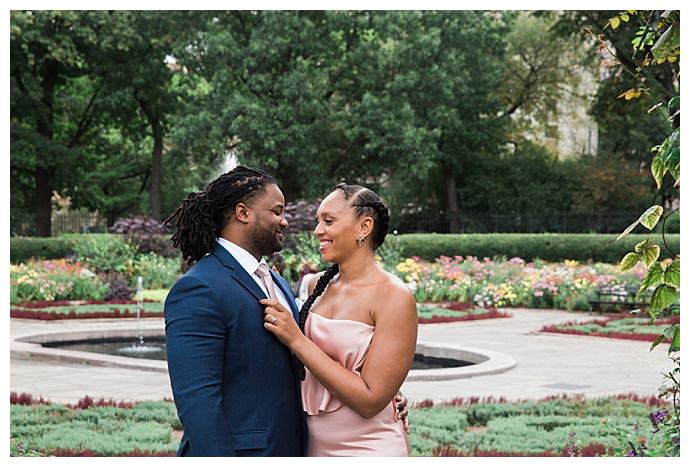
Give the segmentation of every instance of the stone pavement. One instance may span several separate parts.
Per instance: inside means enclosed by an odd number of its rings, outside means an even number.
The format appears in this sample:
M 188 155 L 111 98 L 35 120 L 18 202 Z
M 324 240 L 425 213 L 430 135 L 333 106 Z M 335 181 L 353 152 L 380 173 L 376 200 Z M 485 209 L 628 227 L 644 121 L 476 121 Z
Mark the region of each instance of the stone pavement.
M 518 362 L 515 367 L 502 374 L 477 376 L 467 379 L 439 381 L 406 381 L 402 390 L 412 402 L 428 399 L 438 402 L 456 397 L 484 396 L 505 397 L 511 400 L 565 394 L 580 394 L 590 397 L 633 392 L 643 396 L 656 395 L 663 379 L 661 373 L 671 368 L 671 363 L 666 354 L 667 345 L 662 345 L 649 353 L 650 344 L 646 342 L 541 333 L 537 332 L 543 325 L 569 321 L 595 318 L 587 313 L 574 313 L 552 310 L 508 309 L 513 318 L 454 323 L 419 325 L 419 340 L 439 344 L 445 343 L 506 353 Z M 159 400 L 172 396 L 167 373 L 45 360 L 13 354 L 10 366 L 10 391 L 29 393 L 58 402 L 75 402 L 86 395 L 130 401 L 141 400 Z M 10 336 L 47 332 L 107 329 L 135 329 L 137 324 L 131 320 L 86 320 L 42 321 L 11 319 Z M 143 320 L 142 329 L 163 329 L 163 319 L 149 318 Z

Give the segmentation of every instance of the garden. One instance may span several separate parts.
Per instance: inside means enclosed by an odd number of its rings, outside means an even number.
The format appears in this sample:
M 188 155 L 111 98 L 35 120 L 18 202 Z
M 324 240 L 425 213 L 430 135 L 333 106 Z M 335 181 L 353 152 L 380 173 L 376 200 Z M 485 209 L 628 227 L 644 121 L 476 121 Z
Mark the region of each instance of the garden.
M 669 407 L 667 403 L 654 397 L 642 398 L 632 394 L 594 399 L 575 397 L 552 397 L 541 400 L 509 401 L 486 398 L 455 399 L 446 403 L 434 405 L 431 401 L 422 401 L 411 408 L 409 441 L 412 456 L 547 456 L 578 457 L 655 455 L 669 442 L 658 429 L 669 422 Z M 75 404 L 57 404 L 26 394 L 12 393 L 10 397 L 11 409 L 11 428 L 10 451 L 12 456 L 173 456 L 181 435 L 181 426 L 172 401 L 128 403 L 85 397 Z
M 419 324 L 504 318 L 510 318 L 510 308 L 556 309 L 597 313 L 592 322 L 572 323 L 543 331 L 599 336 L 653 340 L 660 328 L 678 317 L 666 317 L 654 326 L 644 325 L 644 309 L 637 309 L 637 316 L 620 316 L 627 310 L 614 302 L 602 313 L 596 302 L 601 289 L 624 291 L 639 288 L 648 272 L 642 261 L 623 272 L 618 264 L 594 261 L 585 257 L 592 252 L 582 252 L 578 259 L 564 258 L 560 261 L 543 261 L 531 247 L 534 236 L 488 235 L 503 242 L 507 251 L 524 251 L 533 257 L 509 257 L 499 254 L 492 258 L 469 255 L 439 256 L 434 260 L 402 256 L 420 242 L 419 235 L 390 236 L 376 257 L 384 269 L 400 278 L 414 294 L 418 305 Z M 119 220 L 107 234 L 67 235 L 52 239 L 56 246 L 46 247 L 46 239 L 39 239 L 37 249 L 27 237 L 11 239 L 12 257 L 20 261 L 10 265 L 10 317 L 45 320 L 107 318 L 162 317 L 164 297 L 182 272 L 183 264 L 178 252 L 172 248 L 164 226 L 153 219 L 139 216 Z M 291 236 L 285 249 L 270 259 L 297 290 L 302 275 L 327 267 L 320 258 L 314 236 L 307 231 Z M 566 250 L 577 256 L 582 234 L 559 239 Z M 678 236 L 667 236 L 673 248 L 679 241 Z M 585 235 L 593 242 L 599 237 L 610 240 L 609 236 Z M 545 247 L 541 254 L 553 257 L 554 253 Z M 665 267 L 673 260 L 666 258 L 660 263 Z M 642 236 L 630 236 L 629 242 L 635 242 Z M 457 236 L 460 245 L 467 240 Z M 47 259 L 39 255 L 61 257 Z M 458 248 L 445 244 L 451 250 Z
M 440 404 L 424 399 L 410 407 L 410 448 L 414 456 L 680 456 L 680 10 L 566 11 L 126 11 L 12 10 L 10 17 L 11 78 L 10 323 L 15 329 L 97 327 L 109 319 L 124 329 L 140 317 L 162 327 L 166 295 L 187 268 L 164 223 L 186 197 L 238 164 L 261 168 L 274 175 L 287 200 L 285 248 L 267 259 L 297 291 L 304 275 L 325 269 L 313 230 L 317 201 L 338 181 L 363 184 L 377 191 L 391 208 L 389 235 L 375 257 L 381 267 L 404 283 L 416 298 L 420 334 L 479 330 L 477 336 L 513 327 L 524 316 L 545 318 L 526 332 L 544 341 L 643 349 L 663 344 L 672 364 L 656 397 L 627 394 L 597 398 L 558 396 L 535 400 L 459 397 Z M 75 404 L 62 404 L 20 391 L 10 393 L 10 456 L 172 456 L 183 430 L 170 400 L 127 402 L 84 397 Z M 12 364 L 27 358 L 12 349 Z
M 392 237 L 377 258 L 382 266 L 405 282 L 417 298 L 419 324 L 429 324 L 511 318 L 511 308 L 555 309 L 590 312 L 591 319 L 544 327 L 534 331 L 654 341 L 669 323 L 678 323 L 678 316 L 659 317 L 653 325 L 641 309 L 635 316 L 622 309 L 615 313 L 599 313 L 590 304 L 600 287 L 640 288 L 647 270 L 640 264 L 621 273 L 619 265 L 580 259 L 566 259 L 557 262 L 501 256 L 478 258 L 472 255 L 440 256 L 431 262 L 416 256 L 403 258 L 404 237 Z M 410 445 L 414 456 L 605 456 L 650 455 L 660 450 L 663 441 L 655 428 L 670 411 L 669 403 L 660 399 L 623 395 L 603 399 L 557 398 L 535 401 L 513 401 L 485 399 L 456 399 L 440 405 L 427 400 L 415 404 L 410 413 Z M 132 218 L 117 223 L 118 233 L 78 236 L 54 239 L 67 245 L 60 258 L 47 259 L 31 257 L 11 266 L 11 317 L 45 320 L 63 319 L 163 317 L 163 299 L 182 271 L 181 259 L 167 248 L 168 237 L 153 219 Z M 181 430 L 172 401 L 126 403 L 85 398 L 75 405 L 56 404 L 30 395 L 11 394 L 11 454 L 19 456 L 174 456 Z M 314 246 L 312 236 L 300 233 L 290 240 L 287 248 L 272 260 L 297 287 L 298 275 L 323 268 L 320 258 L 308 250 Z M 138 277 L 142 277 L 144 287 L 137 291 Z

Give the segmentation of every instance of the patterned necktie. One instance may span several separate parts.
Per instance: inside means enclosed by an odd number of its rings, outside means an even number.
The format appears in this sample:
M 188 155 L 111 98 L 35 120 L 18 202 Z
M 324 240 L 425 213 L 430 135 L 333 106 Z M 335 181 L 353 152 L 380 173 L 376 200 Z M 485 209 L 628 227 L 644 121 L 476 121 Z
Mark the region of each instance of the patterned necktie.
M 277 300 L 277 296 L 275 291 L 274 284 L 272 277 L 268 268 L 267 264 L 261 263 L 255 272 L 256 275 L 262 279 L 269 293 L 269 297 L 274 300 Z

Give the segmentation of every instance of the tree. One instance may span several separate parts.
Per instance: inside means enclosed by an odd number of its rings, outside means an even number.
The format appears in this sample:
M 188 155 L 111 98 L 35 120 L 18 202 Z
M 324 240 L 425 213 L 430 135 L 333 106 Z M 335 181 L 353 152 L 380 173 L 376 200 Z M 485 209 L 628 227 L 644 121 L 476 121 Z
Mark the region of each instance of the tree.
M 60 184 L 59 179 L 61 170 L 77 164 L 81 150 L 92 129 L 97 110 L 95 104 L 102 89 L 99 80 L 87 77 L 89 59 L 98 47 L 98 35 L 109 26 L 106 17 L 95 12 L 82 14 L 68 11 L 12 11 L 10 28 L 11 120 L 11 169 L 13 173 L 22 173 L 24 183 L 29 176 L 34 187 L 32 198 L 38 235 L 51 236 L 51 195 Z M 74 88 L 78 86 L 82 93 L 62 93 L 65 88 Z

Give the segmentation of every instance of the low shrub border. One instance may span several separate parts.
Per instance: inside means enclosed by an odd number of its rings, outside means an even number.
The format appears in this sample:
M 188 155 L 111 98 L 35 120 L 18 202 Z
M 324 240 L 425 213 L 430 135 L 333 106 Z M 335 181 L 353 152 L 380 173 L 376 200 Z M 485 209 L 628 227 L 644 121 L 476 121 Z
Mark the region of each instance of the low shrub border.
M 454 302 L 444 304 L 432 303 L 422 304 L 418 305 L 418 324 L 429 324 L 480 320 L 511 317 L 510 313 L 500 312 L 495 307 L 485 308 L 478 308 L 474 305 L 468 302 Z
M 652 342 L 656 340 L 661 332 L 645 332 L 605 331 L 606 328 L 613 324 L 630 321 L 632 318 L 607 317 L 606 318 L 589 321 L 574 321 L 553 325 L 547 325 L 541 328 L 540 332 L 599 337 Z M 665 327 L 666 325 L 679 323 L 679 317 L 676 316 L 668 318 L 661 318 L 656 320 L 655 326 Z M 645 318 L 634 318 L 640 321 L 637 325 L 639 328 L 649 327 L 649 321 Z M 662 342 L 670 343 L 670 339 L 666 339 Z
M 102 399 L 96 400 L 86 396 L 74 404 L 58 404 L 23 393 L 19 394 L 12 392 L 10 396 L 11 410 L 10 456 L 115 456 L 119 457 L 142 456 L 148 457 L 175 456 L 181 427 L 174 404 L 169 400 L 150 402 L 120 402 Z
M 27 319 L 48 320 L 82 319 L 99 318 L 137 318 L 137 301 L 127 300 L 97 301 L 92 300 L 79 302 L 69 301 L 58 301 L 52 302 L 40 301 L 19 303 L 10 307 L 10 317 Z M 144 300 L 144 309 L 140 313 L 141 318 L 158 318 L 163 317 L 163 304 L 156 300 Z
M 511 257 L 520 257 L 528 261 L 538 258 L 548 261 L 561 261 L 566 259 L 582 261 L 589 260 L 616 263 L 639 242 L 651 237 L 656 244 L 664 244 L 659 235 L 633 234 L 619 241 L 615 241 L 617 234 L 405 234 L 395 236 L 391 242 L 397 244 L 403 257 L 417 256 L 431 261 L 440 256 L 475 256 L 479 258 L 500 256 Z M 73 234 L 54 238 L 26 237 L 10 237 L 10 262 L 17 263 L 25 261 L 32 257 L 46 259 L 61 258 L 74 249 L 74 244 L 85 239 L 104 238 L 115 234 Z M 668 234 L 665 240 L 674 252 L 680 251 L 680 234 Z M 662 249 L 661 257 L 668 257 L 669 253 Z
M 442 445 L 437 447 L 432 450 L 432 457 L 592 457 L 613 456 L 614 452 L 613 448 L 608 448 L 602 444 L 594 442 L 582 447 L 576 446 L 574 448 L 570 446 L 565 446 L 560 453 L 550 450 L 538 453 L 527 453 L 505 452 L 493 450 L 485 451 L 476 448 L 471 451 L 467 452 L 457 449 L 451 445 Z
M 565 457 L 630 456 L 628 441 L 634 440 L 650 448 L 650 452 L 658 447 L 660 440 L 655 437 L 651 419 L 666 411 L 670 404 L 654 396 L 642 396 L 632 393 L 588 399 L 580 395 L 562 395 L 533 400 L 508 401 L 504 398 L 486 397 L 457 398 L 437 405 L 427 399 L 412 406 L 410 412 L 410 441 L 413 456 L 481 457 Z
M 508 402 L 505 398 L 483 397 L 456 398 L 446 403 L 436 404 L 427 399 L 410 407 L 410 439 L 414 455 L 421 456 L 483 457 L 562 456 L 580 456 L 625 455 L 613 433 L 647 423 L 653 411 L 669 407 L 667 403 L 653 396 L 646 397 L 634 393 L 586 400 L 583 396 L 552 396 L 537 400 L 523 400 Z M 181 427 L 171 400 L 133 403 L 85 397 L 75 404 L 54 404 L 42 398 L 35 398 L 28 394 L 11 392 L 10 397 L 11 409 L 10 434 L 11 456 L 174 456 Z M 540 443 L 542 449 L 522 449 L 513 441 L 514 433 L 505 429 L 513 426 L 508 423 L 514 416 L 518 425 L 524 420 L 535 426 L 543 426 L 546 430 L 534 432 L 545 437 Z M 139 430 L 157 429 L 155 438 L 135 437 L 126 448 L 105 442 L 109 438 L 103 435 L 112 431 L 112 437 L 123 437 L 123 431 L 132 428 Z M 548 433 L 558 429 L 564 433 L 554 438 Z M 637 436 L 647 436 L 646 431 L 638 431 Z M 148 431 L 136 431 L 144 436 Z
M 532 261 L 537 258 L 547 261 L 559 262 L 564 260 L 593 261 L 597 262 L 618 263 L 626 253 L 634 249 L 636 244 L 649 238 L 655 243 L 664 245 L 660 235 L 632 234 L 616 242 L 617 234 L 403 234 L 395 237 L 403 257 L 417 256 L 427 260 L 432 261 L 440 256 L 474 256 L 478 258 L 504 256 L 508 258 L 519 257 L 527 261 Z M 675 252 L 680 251 L 680 234 L 670 234 L 665 236 L 669 247 Z M 669 253 L 662 248 L 661 259 L 669 257 Z

